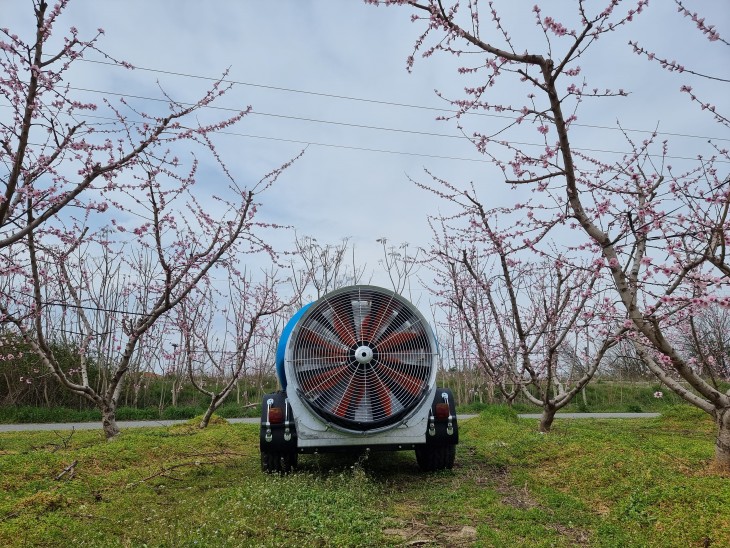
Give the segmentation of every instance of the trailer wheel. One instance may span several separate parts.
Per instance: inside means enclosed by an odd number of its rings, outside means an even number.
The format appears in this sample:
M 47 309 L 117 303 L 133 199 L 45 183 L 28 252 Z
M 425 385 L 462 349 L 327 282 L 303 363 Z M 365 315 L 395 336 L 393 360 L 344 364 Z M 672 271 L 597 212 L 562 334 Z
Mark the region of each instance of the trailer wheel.
M 297 468 L 298 455 L 296 451 L 261 451 L 261 467 L 263 472 L 270 473 L 279 473 L 283 474 L 288 473 Z
M 416 455 L 416 459 L 419 467 L 422 471 L 427 472 L 437 471 L 447 469 L 452 469 L 455 459 L 456 449 L 456 445 L 426 445 L 416 447 L 415 451 Z

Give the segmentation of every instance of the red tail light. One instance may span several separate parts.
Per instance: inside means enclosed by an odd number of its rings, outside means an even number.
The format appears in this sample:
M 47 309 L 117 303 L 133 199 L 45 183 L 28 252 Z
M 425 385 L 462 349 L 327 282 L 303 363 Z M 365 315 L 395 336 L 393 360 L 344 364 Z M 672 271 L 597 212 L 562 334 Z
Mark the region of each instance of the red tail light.
M 435 419 L 440 421 L 447 420 L 451 413 L 448 403 L 437 403 L 435 407 L 435 414 L 434 412 Z
M 271 407 L 268 411 L 268 419 L 270 424 L 280 424 L 284 422 L 284 413 L 282 408 L 276 407 Z

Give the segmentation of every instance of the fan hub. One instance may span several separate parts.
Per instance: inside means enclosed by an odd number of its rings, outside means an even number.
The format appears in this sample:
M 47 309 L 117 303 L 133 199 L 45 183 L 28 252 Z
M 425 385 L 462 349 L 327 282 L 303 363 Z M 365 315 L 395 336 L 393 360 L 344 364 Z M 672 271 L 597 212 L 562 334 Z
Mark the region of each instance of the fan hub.
M 373 360 L 374 354 L 373 349 L 369 346 L 364 345 L 356 347 L 354 354 L 354 357 L 358 364 L 363 365 L 367 365 Z

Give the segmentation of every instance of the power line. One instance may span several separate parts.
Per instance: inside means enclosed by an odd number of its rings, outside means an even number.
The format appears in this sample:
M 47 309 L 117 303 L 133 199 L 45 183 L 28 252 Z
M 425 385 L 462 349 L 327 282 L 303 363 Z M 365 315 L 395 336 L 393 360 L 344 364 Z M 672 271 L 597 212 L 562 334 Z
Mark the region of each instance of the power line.
M 346 127 L 403 133 L 427 136 L 461 139 L 469 139 L 467 136 L 459 135 L 421 131 L 370 125 L 303 117 L 297 116 L 263 112 L 252 109 L 248 114 L 259 116 L 285 119 L 330 125 L 334 125 Z M 69 89 L 105 95 L 112 95 L 124 98 L 131 98 L 156 102 L 171 103 L 169 99 L 158 98 L 134 95 L 124 93 L 104 91 L 85 88 L 72 87 Z M 223 107 L 215 105 L 206 105 L 205 108 L 235 113 L 241 112 L 241 109 L 237 109 L 229 107 Z M 185 106 L 193 106 L 195 103 L 179 102 L 178 104 Z
M 354 146 L 265 136 L 234 132 L 221 131 L 217 133 L 235 136 L 305 145 L 399 155 L 461 161 L 485 163 L 493 163 L 493 160 L 450 156 Z M 294 120 L 315 123 L 381 131 L 393 132 L 425 136 L 471 140 L 468 136 L 386 127 L 310 118 L 254 111 L 249 114 L 261 116 Z M 70 89 L 91 93 L 143 100 L 147 101 L 169 103 L 169 99 L 158 98 L 85 88 L 71 87 Z M 594 153 L 603 153 L 625 155 L 632 151 L 618 151 L 606 149 L 584 148 L 573 147 L 573 150 Z M 205 108 L 238 113 L 240 109 L 207 104 Z M 515 141 L 510 141 L 510 144 L 537 147 L 543 147 L 544 143 L 534 143 Z M 687 160 L 692 161 L 698 159 L 693 157 L 666 155 L 666 159 Z M 89 115 L 78 115 L 88 118 L 116 121 L 117 118 Z M 413 105 L 404 105 L 397 103 L 382 102 L 387 104 L 439 110 L 433 107 L 421 107 Z M 361 101 L 372 101 L 367 99 L 334 96 L 337 97 Z M 588 127 L 614 130 L 618 128 L 582 125 Z M 188 77 L 215 80 L 211 78 L 189 75 Z M 668 135 L 675 135 L 689 137 L 701 137 L 686 135 L 664 133 Z M 194 103 L 177 103 L 192 106 Z M 728 161 L 717 159 L 720 164 Z M 650 153 L 649 157 L 661 157 Z M 642 132 L 645 130 L 625 130 Z M 301 91 L 301 93 L 317 93 Z M 241 83 L 247 85 L 258 85 L 254 84 Z M 9 104 L 3 107 L 10 108 Z M 139 124 L 144 122 L 131 122 Z M 148 70 L 156 72 L 152 69 L 143 69 Z M 165 73 L 166 71 L 155 71 Z M 474 113 L 481 115 L 485 113 Z
M 219 134 L 224 134 L 308 145 L 374 152 L 433 158 L 486 163 L 494 163 L 490 160 L 443 156 L 431 154 L 415 153 L 325 143 L 260 136 L 233 132 L 220 131 Z M 315 123 L 353 127 L 381 131 L 385 131 L 439 137 L 453 138 L 470 140 L 468 136 L 463 136 L 394 128 L 325 120 L 253 111 L 249 114 L 288 119 Z M 69 87 L 73 90 L 121 97 L 125 99 L 130 98 L 154 102 L 169 103 L 172 101 L 167 99 L 85 88 Z M 573 150 L 593 153 L 597 152 L 623 155 L 632 154 L 632 151 L 617 151 L 604 149 L 582 148 L 574 147 Z M 207 105 L 203 108 L 237 113 L 242 111 L 239 109 L 211 105 Z M 510 144 L 525 146 L 544 147 L 544 143 L 534 143 L 515 141 L 509 141 Z M 695 160 L 697 158 L 669 155 L 661 157 L 679 160 Z M 192 107 L 195 103 L 177 102 L 177 104 Z M 650 155 L 650 157 L 660 157 L 659 155 Z M 725 163 L 724 159 L 717 162 Z
M 400 155 L 450 160 L 486 163 L 493 163 L 493 160 L 489 160 L 439 155 L 432 154 L 353 146 L 264 136 L 233 132 L 221 131 L 217 133 L 250 138 L 292 143 L 306 145 Z M 252 110 L 249 114 L 260 116 L 347 127 L 434 137 L 471 140 L 468 136 L 377 126 L 311 118 L 263 112 Z M 73 90 L 120 97 L 126 99 L 135 99 L 154 102 L 171 103 L 169 99 L 159 98 L 86 88 L 69 87 Z M 618 151 L 606 149 L 584 148 L 573 147 L 573 150 L 594 153 L 603 153 L 623 155 L 631 154 L 631 151 Z M 238 109 L 206 104 L 205 108 L 235 113 L 242 112 Z M 543 147 L 545 143 L 535 143 L 516 141 L 509 141 L 510 144 L 524 146 Z M 669 159 L 694 161 L 696 157 L 668 155 L 662 157 Z M 78 115 L 88 118 L 116 121 L 117 118 L 89 115 Z M 175 102 L 180 105 L 193 106 L 195 103 Z M 618 129 L 599 126 L 583 126 L 607 129 Z M 190 76 L 194 78 L 212 79 L 205 77 Z M 716 160 L 720 163 L 728 163 L 724 160 Z M 650 157 L 661 157 L 650 153 Z M 2 105 L 9 109 L 10 105 Z M 629 131 L 644 131 L 642 130 L 625 130 Z M 144 122 L 131 122 L 139 124 Z
M 318 146 L 354 150 L 361 151 L 430 158 L 485 163 L 496 163 L 492 160 L 446 156 L 431 154 L 419 153 L 362 147 L 297 140 L 223 131 L 219 131 L 218 134 L 222 134 L 250 138 L 286 142 L 304 145 Z M 625 155 L 631 154 L 631 151 L 616 151 L 600 149 L 576 148 L 571 149 L 575 151 L 592 152 L 598 152 Z M 652 154 L 648 155 L 655 158 L 660 157 L 671 159 L 686 160 L 696 160 L 697 158 L 668 155 L 662 156 Z M 526 146 L 544 146 L 543 144 L 529 143 L 514 141 L 510 141 L 510 144 Z M 729 161 L 717 159 L 716 162 L 721 163 L 730 163 Z
M 428 158 L 471 162 L 488 163 L 493 163 L 493 160 L 447 156 L 432 154 L 410 152 L 381 149 L 326 143 L 272 137 L 232 132 L 221 131 L 217 134 L 223 134 L 242 137 L 291 143 L 309 146 L 317 146 L 340 149 L 370 152 Z
M 119 310 L 92 306 L 78 305 L 70 303 L 48 302 L 41 302 L 41 306 L 53 306 L 65 308 L 70 308 L 110 313 L 113 314 L 118 314 L 135 316 L 146 316 L 150 313 L 125 311 Z
M 299 94 L 335 99 L 406 108 L 432 111 L 437 112 L 448 112 L 456 114 L 458 111 L 448 108 L 443 108 L 367 98 L 297 89 L 293 88 L 268 85 L 236 80 L 224 79 L 193 74 L 138 66 L 134 65 L 134 70 L 215 82 L 220 81 L 224 83 Z M 632 128 L 622 128 L 573 122 L 571 125 L 585 128 L 653 134 L 655 130 L 648 130 Z M 658 135 L 720 141 L 728 141 L 728 138 L 711 137 L 673 132 L 660 131 Z M 466 115 L 516 120 L 518 116 L 512 116 L 493 113 L 468 111 Z M 114 62 L 86 59 L 81 58 L 79 61 L 90 63 L 112 66 L 122 68 L 119 64 Z
M 240 137 L 291 143 L 307 146 L 316 146 L 360 151 L 429 158 L 462 161 L 485 163 L 493 163 L 493 161 L 479 158 L 472 158 L 449 156 L 393 150 L 352 146 L 330 143 L 299 140 L 234 132 L 226 131 L 217 131 L 216 134 L 221 135 L 227 135 Z M 77 117 L 102 120 L 117 121 L 117 118 L 84 114 Z M 157 101 L 166 101 L 161 99 L 132 96 L 116 93 L 112 95 Z M 420 132 L 398 129 L 391 129 L 390 131 L 427 134 Z M 219 107 L 207 107 L 239 112 L 238 110 Z M 144 123 L 143 121 L 130 121 L 130 123 L 140 125 Z M 387 131 L 389 128 L 379 128 L 371 127 L 368 129 L 379 129 Z M 442 135 L 445 137 L 451 137 L 462 138 L 458 136 Z M 39 147 L 41 143 L 30 143 Z M 337 124 L 337 122 L 326 122 L 322 121 L 322 123 L 330 123 Z M 6 105 L 0 105 L 6 108 L 10 108 Z M 253 112 L 250 114 L 262 114 Z M 82 90 L 83 91 L 94 91 L 92 90 Z M 99 90 L 98 93 L 105 93 Z M 279 116 L 271 114 L 270 116 Z M 349 125 L 344 123 L 340 125 Z

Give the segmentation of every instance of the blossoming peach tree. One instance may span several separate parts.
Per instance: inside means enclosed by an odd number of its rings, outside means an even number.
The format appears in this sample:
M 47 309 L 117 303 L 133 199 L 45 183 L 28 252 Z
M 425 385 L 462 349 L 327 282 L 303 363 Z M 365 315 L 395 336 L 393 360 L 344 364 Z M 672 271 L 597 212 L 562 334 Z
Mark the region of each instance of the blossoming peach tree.
M 240 185 L 211 142 L 211 135 L 242 120 L 250 108 L 223 119 L 210 119 L 209 106 L 229 89 L 222 79 L 211 86 L 194 104 L 181 104 L 168 97 L 167 111 L 146 111 L 126 99 L 96 103 L 81 101 L 69 81 L 72 66 L 91 52 L 104 56 L 106 61 L 131 70 L 130 64 L 115 61 L 96 47 L 102 32 L 86 41 L 73 26 L 61 41 L 54 38 L 54 30 L 69 0 L 61 0 L 52 7 L 44 0 L 32 1 L 35 34 L 26 40 L 7 29 L 0 29 L 0 92 L 5 102 L 0 125 L 1 184 L 0 207 L 0 319 L 3 327 L 20 334 L 46 369 L 67 389 L 89 400 L 101 411 L 104 433 L 111 439 L 119 433 L 115 414 L 123 383 L 141 347 L 152 354 L 171 323 L 162 320 L 213 272 L 223 273 L 254 252 L 274 255 L 263 234 L 264 225 L 256 220 L 259 194 L 269 187 L 289 164 L 282 165 L 252 184 Z M 62 336 L 72 337 L 81 359 L 77 367 L 64 369 L 55 354 L 53 342 Z M 91 386 L 87 370 L 88 360 L 100 357 L 102 348 L 109 359 L 107 377 L 101 386 Z M 206 186 L 218 190 L 218 196 L 200 188 L 200 166 L 205 161 L 217 169 L 218 177 Z
M 431 222 L 434 227 L 431 268 L 434 274 L 432 290 L 442 307 L 453 311 L 447 316 L 459 320 L 445 329 L 465 329 L 471 343 L 462 358 L 477 365 L 509 403 L 520 394 L 529 402 L 542 408 L 543 412 L 539 425 L 540 432 L 550 431 L 556 412 L 569 404 L 594 376 L 609 350 L 617 344 L 626 333 L 626 328 L 613 320 L 613 305 L 606 296 L 606 289 L 598 287 L 599 277 L 591 268 L 560 256 L 551 258 L 545 253 L 536 261 L 533 243 L 525 244 L 524 238 L 515 246 L 516 240 L 497 228 L 509 212 L 499 210 L 487 211 L 475 197 L 475 189 L 462 193 L 445 181 L 441 181 L 442 187 L 451 188 L 452 194 L 431 188 L 462 209 L 458 215 Z M 587 365 L 579 372 L 564 362 L 570 352 Z M 515 220 L 513 225 L 520 227 L 520 220 Z
M 265 272 L 261 282 L 254 282 L 251 273 L 235 271 L 229 274 L 227 289 L 216 288 L 209 284 L 203 284 L 194 291 L 188 301 L 181 304 L 175 312 L 176 320 L 183 343 L 182 355 L 189 381 L 195 389 L 208 398 L 209 404 L 199 424 L 200 428 L 207 427 L 213 414 L 226 400 L 244 377 L 252 377 L 255 371 L 267 366 L 270 373 L 275 363 L 275 349 L 278 342 L 279 313 L 288 305 L 278 294 L 283 282 L 278 279 L 277 271 Z M 264 363 L 255 363 L 262 348 L 270 351 L 264 355 Z M 205 379 L 216 379 L 207 384 Z
M 497 2 L 425 0 L 365 0 L 373 4 L 397 5 L 412 11 L 412 21 L 422 28 L 407 66 L 411 70 L 417 55 L 427 58 L 441 53 L 459 60 L 458 74 L 465 79 L 463 93 L 450 100 L 454 112 L 448 118 L 471 140 L 476 149 L 494 162 L 515 196 L 523 196 L 527 187 L 530 197 L 506 209 L 521 223 L 513 223 L 499 235 L 513 248 L 527 248 L 536 256 L 570 263 L 576 268 L 588 268 L 599 276 L 595 286 L 612 290 L 611 306 L 605 311 L 630 339 L 643 360 L 660 380 L 684 399 L 712 416 L 717 426 L 715 465 L 730 470 L 730 391 L 714 376 L 703 373 L 714 367 L 702 352 L 692 354 L 680 343 L 691 319 L 708 308 L 730 308 L 730 263 L 727 252 L 730 241 L 730 179 L 727 174 L 728 150 L 712 140 L 707 145 L 707 154 L 673 168 L 670 164 L 670 144 L 655 131 L 639 141 L 628 131 L 623 131 L 628 150 L 617 162 L 587 153 L 578 133 L 579 114 L 586 103 L 599 100 L 618 102 L 629 94 L 624 89 L 600 90 L 588 84 L 582 67 L 602 61 L 591 56 L 599 43 L 614 39 L 613 48 L 623 47 L 681 77 L 675 90 L 688 96 L 688 107 L 698 106 L 697 116 L 710 116 L 724 132 L 728 127 L 728 119 L 699 86 L 711 80 L 715 86 L 729 83 L 724 75 L 709 75 L 649 50 L 641 41 L 615 41 L 623 33 L 630 33 L 635 19 L 649 16 L 647 0 L 604 2 L 602 6 L 576 0 L 569 16 L 552 3 L 542 3 L 512 17 L 510 26 Z M 713 48 L 728 47 L 717 28 L 676 0 L 675 7 Z M 510 117 L 504 126 L 489 130 L 470 127 L 478 118 L 470 113 L 494 113 Z M 542 145 L 536 150 L 510 137 L 512 130 L 532 129 Z M 452 182 L 441 190 L 446 200 L 475 198 Z M 621 81 L 621 69 L 602 64 L 602 76 Z M 484 227 L 476 225 L 471 230 L 472 242 L 486 239 Z M 656 96 L 674 91 L 660 88 Z

